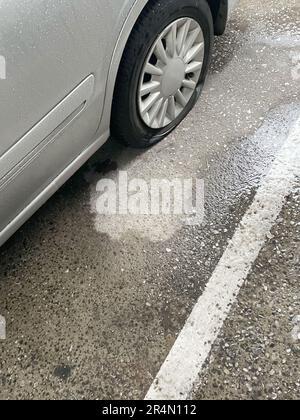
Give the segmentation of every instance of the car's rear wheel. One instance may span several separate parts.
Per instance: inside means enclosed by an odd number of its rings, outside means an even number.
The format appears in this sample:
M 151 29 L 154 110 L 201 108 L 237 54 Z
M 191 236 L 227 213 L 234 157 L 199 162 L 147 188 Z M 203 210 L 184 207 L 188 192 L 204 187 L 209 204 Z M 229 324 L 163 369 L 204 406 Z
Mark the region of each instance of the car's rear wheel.
M 135 147 L 148 147 L 160 141 L 176 127 L 185 117 L 193 107 L 201 92 L 208 69 L 211 55 L 213 40 L 213 23 L 210 8 L 205 0 L 165 0 L 164 2 L 152 1 L 144 10 L 131 35 L 122 59 L 115 89 L 112 114 L 112 132 L 115 137 L 128 145 Z

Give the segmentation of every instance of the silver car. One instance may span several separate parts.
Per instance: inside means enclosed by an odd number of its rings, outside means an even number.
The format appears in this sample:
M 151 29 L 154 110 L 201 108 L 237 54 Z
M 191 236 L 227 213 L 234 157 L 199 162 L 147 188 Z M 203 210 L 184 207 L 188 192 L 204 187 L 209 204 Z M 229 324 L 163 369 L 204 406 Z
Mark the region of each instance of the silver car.
M 192 108 L 199 96 L 207 73 L 213 45 L 213 36 L 224 33 L 230 8 L 235 0 L 59 0 L 0 0 L 0 246 L 112 135 L 124 144 L 134 147 L 148 147 L 160 141 L 177 126 Z

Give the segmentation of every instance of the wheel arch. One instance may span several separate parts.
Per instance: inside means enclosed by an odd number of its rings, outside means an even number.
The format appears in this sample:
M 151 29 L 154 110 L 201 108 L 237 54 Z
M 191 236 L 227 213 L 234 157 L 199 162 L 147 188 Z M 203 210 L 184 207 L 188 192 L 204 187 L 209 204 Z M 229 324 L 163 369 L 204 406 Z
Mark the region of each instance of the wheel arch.
M 106 91 L 103 112 L 101 122 L 101 126 L 105 128 L 109 129 L 111 124 L 111 116 L 114 93 L 115 87 L 120 66 L 123 55 L 128 41 L 133 29 L 141 14 L 145 7 L 151 0 L 136 0 L 132 7 L 128 16 L 121 30 L 116 44 L 113 53 L 108 73 Z

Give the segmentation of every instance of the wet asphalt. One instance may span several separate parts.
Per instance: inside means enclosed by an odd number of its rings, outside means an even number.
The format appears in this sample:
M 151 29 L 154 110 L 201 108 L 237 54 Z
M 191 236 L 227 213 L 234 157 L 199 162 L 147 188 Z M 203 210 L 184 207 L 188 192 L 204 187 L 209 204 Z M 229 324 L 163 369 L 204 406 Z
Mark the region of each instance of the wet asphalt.
M 261 180 L 300 113 L 300 75 L 297 69 L 300 62 L 300 6 L 297 0 L 241 0 L 225 35 L 216 40 L 212 66 L 201 100 L 182 125 L 161 144 L 145 152 L 124 149 L 111 140 L 0 250 L 0 313 L 7 321 L 7 339 L 0 342 L 0 398 L 111 399 L 143 398 L 223 253 L 229 240 L 252 200 Z M 299 293 L 299 181 L 298 186 L 288 199 L 282 214 L 251 272 L 212 352 L 199 387 L 193 391 L 196 399 L 298 399 L 300 382 L 299 341 L 300 298 Z M 119 170 L 126 170 L 131 178 L 204 178 L 206 188 L 205 221 L 201 226 L 188 226 L 179 218 L 158 218 L 110 217 L 96 214 L 97 182 L 105 177 L 116 179 Z

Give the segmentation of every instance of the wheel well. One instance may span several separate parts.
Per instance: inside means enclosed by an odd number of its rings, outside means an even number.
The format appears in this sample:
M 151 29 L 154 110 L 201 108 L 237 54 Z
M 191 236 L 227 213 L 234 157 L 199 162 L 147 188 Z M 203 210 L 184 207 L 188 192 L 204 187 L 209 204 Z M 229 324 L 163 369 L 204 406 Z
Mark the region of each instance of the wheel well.
M 210 7 L 213 19 L 214 25 L 215 35 L 222 35 L 224 32 L 226 27 L 228 15 L 228 0 L 206 0 Z M 156 0 L 150 0 L 149 3 L 152 1 L 158 1 Z
M 212 13 L 214 24 L 215 35 L 222 35 L 224 32 L 226 27 L 228 15 L 228 0 L 207 0 L 208 3 Z
M 210 7 L 214 21 L 215 21 L 219 12 L 221 1 L 222 0 L 207 0 L 208 3 Z

